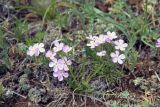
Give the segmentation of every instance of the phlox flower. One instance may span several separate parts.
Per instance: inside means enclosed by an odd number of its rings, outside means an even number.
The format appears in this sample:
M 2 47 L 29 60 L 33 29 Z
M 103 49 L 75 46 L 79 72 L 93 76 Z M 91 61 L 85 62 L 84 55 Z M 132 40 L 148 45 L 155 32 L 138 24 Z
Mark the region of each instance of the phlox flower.
M 50 50 L 49 49 L 46 53 L 45 57 L 46 55 L 46 57 L 51 59 L 52 60 L 55 58 L 56 54 L 57 53 L 55 53 Z
M 58 70 L 57 72 L 53 72 L 53 76 L 56 77 L 58 77 L 58 80 L 61 81 L 65 78 L 63 77 L 67 78 L 69 76 L 68 72 L 67 72 L 63 70 Z
M 106 55 L 106 51 L 100 51 L 102 52 L 97 52 L 97 56 L 105 56 Z
M 63 59 L 67 65 L 71 65 L 72 64 L 71 60 L 68 60 L 67 57 L 63 57 Z
M 69 70 L 68 65 L 71 65 L 72 64 L 71 60 L 68 60 L 67 57 L 64 57 L 61 59 L 56 60 L 58 59 L 51 60 L 53 61 L 49 63 L 49 67 L 53 67 L 53 72 L 54 70 L 53 75 L 54 77 L 58 77 L 58 80 L 61 81 L 65 78 L 63 77 L 67 78 L 69 75 L 67 71 Z
M 61 51 L 63 49 L 64 45 L 64 43 L 60 43 L 59 41 L 55 41 L 54 43 L 55 47 L 53 49 L 55 53 Z
M 31 56 L 35 56 L 33 55 L 38 56 L 40 55 L 38 54 L 45 52 L 44 45 L 43 43 L 37 43 L 32 46 L 30 46 L 28 52 L 27 50 L 27 55 Z
M 122 64 L 123 64 L 124 61 L 123 60 L 125 59 L 125 55 L 124 54 L 120 54 L 119 51 L 114 52 L 116 53 L 111 53 L 112 61 L 115 63 L 119 62 L 117 63 Z
M 99 37 L 95 36 L 89 35 L 90 36 L 86 38 L 90 40 L 88 44 L 86 45 L 93 49 L 101 44 L 99 40 Z
M 96 38 L 96 36 L 89 35 L 89 37 L 85 37 L 89 40 L 94 41 Z
M 111 42 L 112 40 L 117 38 L 117 36 L 115 32 L 112 32 L 108 31 L 107 33 L 106 40 L 107 42 Z
M 92 49 L 93 49 L 97 46 L 99 46 L 99 43 L 98 43 L 94 41 L 90 41 L 87 45 L 88 46 Z
M 160 47 L 160 37 L 158 40 L 157 38 L 156 47 Z
M 116 44 L 115 49 L 118 49 L 122 51 L 125 51 L 125 49 L 128 45 L 128 44 L 123 42 L 125 41 L 121 39 L 116 41 L 115 42 L 115 46 Z
M 66 63 L 63 59 L 58 59 L 57 61 L 56 57 L 53 61 L 52 59 L 52 62 L 49 63 L 49 67 L 53 67 L 53 71 L 56 72 L 58 72 L 60 70 L 68 71 L 69 69 Z
M 63 52 L 67 53 L 71 51 L 73 49 L 67 45 L 64 45 L 62 51 L 63 49 Z
M 102 34 L 100 34 L 97 40 L 98 43 L 99 41 L 99 44 L 102 44 L 106 42 L 107 38 L 107 36 Z

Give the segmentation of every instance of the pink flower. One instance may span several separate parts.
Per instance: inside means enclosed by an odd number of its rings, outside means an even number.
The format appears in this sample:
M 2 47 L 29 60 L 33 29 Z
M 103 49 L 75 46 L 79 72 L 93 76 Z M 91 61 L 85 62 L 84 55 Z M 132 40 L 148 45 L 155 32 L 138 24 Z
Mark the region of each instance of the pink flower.
M 63 70 L 68 71 L 69 69 L 67 65 L 63 59 L 59 59 L 57 63 L 58 67 L 59 70 Z
M 97 46 L 100 45 L 94 41 L 89 41 L 91 42 L 86 45 L 93 49 Z
M 106 40 L 107 42 L 111 42 L 112 40 L 117 38 L 116 34 L 117 33 L 108 31 L 107 34 Z
M 54 61 L 53 59 L 52 62 L 49 63 L 49 67 L 53 67 L 53 71 L 56 72 L 59 70 L 58 67 L 58 61 L 55 57 Z
M 64 43 L 61 43 L 57 41 L 54 42 L 55 47 L 53 48 L 54 52 L 58 52 L 62 50 L 64 46 Z
M 118 49 L 122 51 L 125 51 L 125 49 L 128 45 L 128 44 L 123 42 L 125 41 L 121 39 L 116 41 L 115 42 L 115 46 L 116 44 L 115 49 Z
M 89 37 L 85 37 L 89 40 L 90 40 L 94 41 L 96 36 L 89 35 Z
M 69 69 L 67 65 L 67 64 L 64 59 L 57 59 L 59 60 L 55 59 L 53 60 L 51 60 L 53 61 L 49 63 L 49 67 L 53 67 L 53 71 L 55 72 L 59 72 L 57 71 L 60 70 L 68 71 Z
M 101 44 L 105 43 L 107 38 L 106 37 L 108 36 L 101 34 L 100 34 L 97 40 L 97 43 L 98 41 L 100 45 Z
M 72 64 L 71 60 L 68 60 L 67 57 L 63 57 L 63 59 L 67 65 L 71 65 Z
M 30 46 L 28 52 L 27 50 L 27 55 L 34 56 L 32 55 L 39 56 L 39 54 L 45 52 L 44 45 L 43 43 L 37 43 L 32 46 Z
M 160 37 L 158 40 L 157 38 L 156 47 L 160 47 Z
M 58 80 L 61 81 L 65 78 L 63 77 L 67 78 L 69 76 L 68 72 L 67 72 L 63 70 L 58 70 L 57 72 L 53 72 L 53 76 L 56 77 L 58 77 Z
M 101 56 L 99 57 L 104 56 L 106 55 L 106 51 L 100 51 L 102 52 L 97 52 L 97 56 Z
M 90 40 L 88 44 L 86 45 L 93 49 L 98 46 L 100 45 L 99 37 L 95 36 L 88 35 L 90 36 L 86 38 Z
M 101 34 L 99 36 L 95 36 L 89 35 L 90 36 L 86 38 L 89 40 L 90 40 L 88 44 L 86 45 L 93 49 L 98 46 L 105 43 L 105 42 L 109 42 L 109 43 L 114 39 L 118 37 L 116 36 L 115 32 L 107 32 L 107 35 Z
M 71 51 L 73 49 L 67 45 L 66 44 L 63 48 L 63 52 L 67 53 Z
M 119 51 L 114 52 L 116 53 L 111 53 L 112 61 L 115 63 L 119 62 L 117 63 L 122 64 L 123 64 L 124 61 L 123 60 L 125 59 L 125 55 L 123 54 L 120 55 Z
M 52 61 L 55 57 L 56 53 L 55 53 L 50 50 L 48 50 L 45 56 L 48 58 L 50 58 Z
M 53 52 L 49 50 L 49 52 L 48 50 L 45 56 L 49 58 L 51 57 Z
M 102 35 L 96 36 L 91 36 L 91 35 L 88 37 L 86 38 L 90 40 L 88 44 L 86 45 L 93 49 L 94 48 L 97 46 L 98 46 L 105 43 L 106 41 L 106 35 L 100 34 Z
M 54 70 L 53 75 L 54 77 L 58 77 L 58 80 L 61 81 L 62 81 L 65 76 L 66 79 L 69 75 L 67 71 L 69 70 L 68 65 L 71 65 L 72 64 L 70 60 L 67 59 L 67 57 L 64 57 L 61 59 L 56 60 L 58 59 L 51 60 L 53 61 L 49 63 L 49 67 L 53 67 L 53 72 Z

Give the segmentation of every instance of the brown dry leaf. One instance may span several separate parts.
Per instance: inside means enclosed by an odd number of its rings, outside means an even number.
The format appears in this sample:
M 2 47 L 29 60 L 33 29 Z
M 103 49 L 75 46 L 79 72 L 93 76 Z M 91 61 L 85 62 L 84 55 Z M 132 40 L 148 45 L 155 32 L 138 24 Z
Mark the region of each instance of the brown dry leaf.
M 111 5 L 116 1 L 114 0 L 106 0 L 106 4 L 111 4 Z
M 152 104 L 153 103 L 154 105 L 155 101 L 155 97 L 151 92 L 147 91 L 145 93 L 144 99 L 146 99 Z
M 28 1 L 30 0 L 17 0 L 18 2 L 19 3 L 25 5 L 29 3 Z
M 101 2 L 97 1 L 96 0 L 96 5 L 94 6 L 102 11 L 105 12 L 109 11 L 108 10 L 108 6 Z
M 14 45 L 12 45 L 11 48 L 10 48 L 8 53 L 10 57 L 12 57 L 16 56 L 16 46 Z
M 39 20 L 39 18 L 36 14 L 32 13 L 28 13 L 30 14 L 26 14 L 25 17 L 27 20 L 27 21 L 31 22 L 35 22 Z
M 128 0 L 128 4 L 134 7 L 138 13 L 142 11 L 143 11 L 143 6 L 142 8 L 143 0 Z
M 131 5 L 137 5 L 142 4 L 140 3 L 144 0 L 128 0 L 128 3 Z
M 32 102 L 19 102 L 15 104 L 15 107 L 41 107 L 36 104 L 30 103 Z

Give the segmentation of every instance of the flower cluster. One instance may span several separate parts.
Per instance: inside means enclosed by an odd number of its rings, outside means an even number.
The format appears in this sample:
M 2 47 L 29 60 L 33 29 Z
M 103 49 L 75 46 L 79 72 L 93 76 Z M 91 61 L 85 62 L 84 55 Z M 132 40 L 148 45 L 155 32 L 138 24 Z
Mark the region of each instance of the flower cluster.
M 63 58 L 60 58 L 60 55 L 61 53 L 65 53 L 66 54 L 72 50 L 72 48 L 67 45 L 66 45 L 58 40 L 56 40 L 53 42 L 54 46 L 51 50 L 49 50 L 45 53 L 45 57 L 48 58 L 49 58 L 50 61 L 49 66 L 50 67 L 52 67 L 54 72 L 53 71 L 53 76 L 58 78 L 59 81 L 62 81 L 63 79 L 68 77 L 69 76 L 68 71 L 69 71 L 69 67 L 72 63 L 70 59 L 69 61 L 66 56 L 61 56 Z M 27 55 L 32 56 L 39 56 L 41 52 L 42 53 L 44 53 L 45 52 L 44 45 L 43 43 L 37 43 L 32 46 L 30 46 L 27 52 Z
M 68 70 L 69 72 L 69 67 L 72 63 L 66 56 L 72 49 L 73 48 L 65 44 L 59 40 L 55 40 L 52 45 L 53 45 L 51 49 L 46 52 L 43 43 L 37 43 L 32 46 L 30 46 L 27 52 L 27 55 L 32 56 L 36 56 L 36 57 L 40 55 L 40 53 L 45 53 L 45 57 L 49 59 L 50 60 L 49 65 L 53 70 L 53 76 L 58 78 L 59 81 L 62 81 L 63 79 L 68 77 L 69 75 Z M 112 58 L 113 63 L 116 63 L 123 64 L 125 57 L 125 55 L 120 53 L 124 51 L 125 51 L 126 47 L 127 49 L 128 44 L 123 41 L 125 40 L 119 39 L 115 32 L 107 32 L 107 34 L 101 34 L 97 36 L 93 36 L 91 35 L 88 37 L 87 38 L 89 41 L 90 42 L 86 45 L 88 46 L 92 49 L 94 49 L 99 46 L 108 43 L 114 45 L 115 49 L 115 52 L 112 52 L 110 55 Z M 104 50 L 97 52 L 96 55 L 101 57 L 105 56 L 107 52 Z M 158 39 L 157 42 L 156 46 L 159 47 L 160 47 L 160 39 Z
M 58 80 L 61 81 L 62 81 L 64 76 L 66 79 L 69 75 L 67 71 L 69 71 L 69 70 L 68 66 L 72 64 L 70 60 L 69 60 L 65 57 L 64 57 L 60 59 L 56 59 L 56 58 L 52 60 L 49 64 L 49 67 L 52 67 L 54 72 L 53 71 L 53 76 L 56 77 L 58 77 Z
M 125 55 L 124 54 L 120 54 L 120 51 L 125 51 L 126 47 L 127 49 L 128 44 L 123 41 L 125 40 L 119 39 L 118 38 L 118 37 L 115 32 L 112 32 L 108 31 L 106 35 L 102 34 L 101 34 L 98 36 L 94 36 L 90 35 L 90 36 L 86 38 L 90 41 L 89 42 L 87 45 L 88 46 L 92 49 L 94 49 L 99 46 L 106 43 L 109 43 L 114 45 L 116 51 L 110 54 L 112 55 L 110 55 L 112 58 L 113 63 L 115 63 L 123 64 L 125 57 Z M 103 51 L 97 52 L 97 56 L 100 56 L 101 57 L 106 55 L 106 51 L 105 50 L 101 50 Z
M 93 49 L 98 46 L 107 42 L 110 43 L 112 40 L 117 38 L 117 37 L 115 32 L 107 32 L 107 35 L 100 34 L 99 36 L 94 36 L 90 35 L 90 36 L 86 38 L 89 40 L 90 40 L 88 44 L 86 45 Z
M 57 41 L 52 42 L 54 43 L 54 46 L 52 50 L 48 50 L 46 54 L 46 57 L 50 59 L 52 61 L 49 63 L 49 67 L 53 68 L 53 72 L 54 70 L 53 75 L 54 77 L 58 77 L 58 80 L 61 81 L 65 78 L 63 77 L 67 78 L 69 76 L 68 71 L 69 71 L 69 67 L 67 66 L 70 66 L 72 64 L 71 60 L 68 60 L 67 57 L 64 57 L 57 59 L 56 56 L 58 53 L 58 52 L 62 52 L 67 53 L 71 51 L 73 49 L 67 45 L 66 45 L 63 43 L 56 40 Z

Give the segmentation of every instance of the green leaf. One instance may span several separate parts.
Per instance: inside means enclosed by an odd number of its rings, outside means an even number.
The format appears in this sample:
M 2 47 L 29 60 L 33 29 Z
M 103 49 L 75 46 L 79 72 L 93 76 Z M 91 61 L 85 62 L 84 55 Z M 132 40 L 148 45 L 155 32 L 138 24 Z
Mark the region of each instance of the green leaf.
M 120 95 L 120 97 L 127 99 L 129 95 L 130 95 L 128 91 L 123 91 Z
M 5 89 L 2 83 L 0 81 L 0 96 L 4 93 Z
M 93 57 L 91 58 L 96 59 L 97 55 L 96 57 L 96 52 L 88 47 L 85 47 L 85 55 L 88 57 Z
M 40 31 L 36 33 L 38 34 L 35 35 L 35 37 L 30 37 L 26 38 L 26 42 L 27 46 L 33 45 L 35 43 L 39 43 L 43 42 L 44 37 L 45 33 L 46 32 Z
M 5 41 L 5 36 L 4 32 L 0 29 L 0 48 L 2 49 L 6 49 L 8 46 L 6 39 Z

